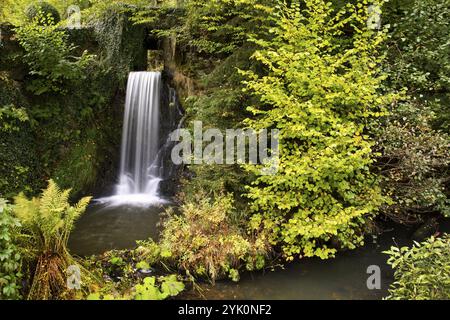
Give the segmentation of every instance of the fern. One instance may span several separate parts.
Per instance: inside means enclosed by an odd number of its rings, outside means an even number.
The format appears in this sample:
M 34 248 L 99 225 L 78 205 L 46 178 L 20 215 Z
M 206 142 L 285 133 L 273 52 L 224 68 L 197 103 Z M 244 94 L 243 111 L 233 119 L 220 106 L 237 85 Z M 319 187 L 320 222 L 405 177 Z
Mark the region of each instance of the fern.
M 86 197 L 80 200 L 75 206 L 71 206 L 69 202 L 70 190 L 61 190 L 53 180 L 49 180 L 47 189 L 44 190 L 40 198 L 27 199 L 23 194 L 19 194 L 15 199 L 14 213 L 21 222 L 29 236 L 24 244 L 27 249 L 29 263 L 31 268 L 35 270 L 30 291 L 28 295 L 29 299 L 45 299 L 58 298 L 65 288 L 65 281 L 66 277 L 65 272 L 68 266 L 75 263 L 75 259 L 71 256 L 67 249 L 68 239 L 76 221 L 85 211 L 92 197 Z

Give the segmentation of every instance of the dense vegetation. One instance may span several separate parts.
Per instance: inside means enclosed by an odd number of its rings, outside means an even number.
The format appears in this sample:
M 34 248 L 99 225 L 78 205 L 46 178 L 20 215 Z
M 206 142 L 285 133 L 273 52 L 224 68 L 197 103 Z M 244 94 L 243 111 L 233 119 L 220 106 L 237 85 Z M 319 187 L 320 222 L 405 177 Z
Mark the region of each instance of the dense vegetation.
M 378 48 L 386 34 L 381 31 L 363 30 L 367 20 L 367 11 L 362 7 L 346 6 L 337 12 L 325 2 L 306 3 L 303 13 L 297 5 L 286 6 L 273 17 L 275 27 L 270 30 L 274 36 L 270 42 L 260 39 L 253 40 L 262 48 L 253 53 L 253 58 L 262 63 L 268 70 L 261 76 L 254 72 L 245 72 L 249 80 L 245 82 L 248 89 L 257 96 L 263 106 L 249 108 L 254 117 L 244 120 L 248 125 L 257 130 L 274 127 L 280 130 L 280 150 L 279 171 L 274 175 L 261 175 L 254 182 L 248 193 L 254 213 L 251 223 L 255 228 L 259 225 L 268 232 L 272 243 L 281 245 L 286 258 L 319 256 L 324 259 L 333 255 L 337 250 L 328 246 L 330 239 L 335 237 L 341 248 L 354 248 L 363 242 L 362 228 L 376 213 L 384 198 L 370 169 L 372 163 L 371 144 L 365 128 L 372 118 L 381 115 L 390 98 L 377 91 L 385 76 L 376 69 L 380 61 Z M 345 32 L 351 34 L 346 40 L 341 39 Z M 248 170 L 255 172 L 255 168 L 249 166 Z
M 426 241 L 420 244 L 416 242 L 411 248 L 405 247 L 393 247 L 385 253 L 390 255 L 388 262 L 395 270 L 395 282 L 391 285 L 390 294 L 386 299 L 397 300 L 426 300 L 430 299 L 434 300 L 438 299 L 447 300 L 450 298 L 450 294 L 449 290 L 450 286 L 450 265 L 449 261 L 450 247 L 449 235 L 437 239 L 432 237 Z
M 341 250 L 363 246 L 365 238 L 381 229 L 386 221 L 412 226 L 449 217 L 449 152 L 450 54 L 449 38 L 450 5 L 446 0 L 382 1 L 354 0 L 350 1 L 192 0 L 178 1 L 114 0 L 73 0 L 81 10 L 81 29 L 73 29 L 65 0 L 50 0 L 44 2 L 0 0 L 1 28 L 15 35 L 0 44 L 0 299 L 164 299 L 178 295 L 187 286 L 196 287 L 197 280 L 238 279 L 242 270 L 262 270 L 275 260 L 280 263 L 307 257 L 332 258 Z M 93 192 L 115 181 L 120 134 L 121 109 L 127 74 L 155 63 L 143 44 L 152 41 L 159 44 L 165 71 L 179 94 L 186 113 L 185 126 L 193 131 L 193 120 L 203 121 L 203 128 L 227 128 L 278 129 L 280 148 L 276 172 L 261 174 L 272 164 L 248 165 L 193 165 L 184 167 L 176 196 L 177 208 L 168 210 L 162 221 L 161 239 L 138 242 L 134 250 L 111 251 L 95 257 L 78 258 L 71 255 L 66 243 L 77 217 L 83 213 Z M 396 281 L 388 299 L 448 299 L 450 294 L 448 264 L 448 235 L 407 249 L 391 249 L 389 262 L 395 269 Z M 82 288 L 76 294 L 66 288 L 67 268 L 75 264 L 83 268 Z M 382 12 L 382 27 L 370 27 L 367 21 L 374 18 L 368 6 L 375 3 Z

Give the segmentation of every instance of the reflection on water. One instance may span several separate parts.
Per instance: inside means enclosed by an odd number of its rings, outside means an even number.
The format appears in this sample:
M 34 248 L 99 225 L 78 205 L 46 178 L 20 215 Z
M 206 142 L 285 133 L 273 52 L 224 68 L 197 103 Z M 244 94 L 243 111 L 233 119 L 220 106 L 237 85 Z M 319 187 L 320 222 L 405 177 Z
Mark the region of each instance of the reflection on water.
M 82 256 L 102 253 L 108 250 L 115 249 L 123 249 L 135 247 L 136 240 L 144 240 L 150 238 L 157 239 L 158 235 L 158 223 L 160 219 L 160 215 L 164 210 L 163 206 L 154 207 L 124 206 L 110 206 L 99 204 L 92 204 L 84 215 L 82 215 L 76 224 L 75 229 L 72 233 L 69 240 L 69 247 L 73 253 Z

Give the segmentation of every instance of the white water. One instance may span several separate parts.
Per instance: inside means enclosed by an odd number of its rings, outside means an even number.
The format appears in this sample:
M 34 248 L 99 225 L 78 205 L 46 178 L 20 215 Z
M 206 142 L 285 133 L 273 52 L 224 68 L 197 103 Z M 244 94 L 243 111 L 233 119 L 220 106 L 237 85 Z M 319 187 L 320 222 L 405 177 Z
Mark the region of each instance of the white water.
M 115 195 L 105 198 L 98 199 L 97 201 L 111 205 L 151 205 L 166 202 L 159 196 L 159 185 L 161 181 L 161 174 L 162 170 L 158 156 L 159 146 L 159 136 L 161 81 L 161 72 L 131 72 L 128 80 L 122 138 L 120 173 Z

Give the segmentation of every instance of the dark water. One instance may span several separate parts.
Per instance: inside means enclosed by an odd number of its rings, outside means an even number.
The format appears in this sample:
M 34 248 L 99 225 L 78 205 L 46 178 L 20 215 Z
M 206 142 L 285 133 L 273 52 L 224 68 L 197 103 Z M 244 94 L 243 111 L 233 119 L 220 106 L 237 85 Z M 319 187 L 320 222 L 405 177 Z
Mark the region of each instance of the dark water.
M 160 214 L 165 211 L 163 206 L 153 207 L 140 207 L 120 206 L 110 207 L 99 204 L 94 204 L 89 206 L 86 213 L 78 220 L 69 240 L 69 247 L 73 253 L 82 256 L 95 254 L 99 254 L 112 249 L 125 249 L 135 247 L 136 240 L 145 240 L 149 238 L 157 239 L 159 234 L 158 223 L 160 219 Z
M 398 226 L 393 229 L 387 231 L 377 238 L 367 240 L 364 247 L 355 250 L 339 253 L 336 258 L 327 260 L 313 259 L 306 259 L 280 267 L 262 272 L 244 273 L 238 283 L 227 281 L 216 282 L 215 286 L 203 284 L 201 293 L 193 292 L 185 292 L 180 299 L 286 299 L 290 300 L 311 299 L 380 299 L 386 296 L 389 285 L 393 282 L 393 270 L 386 264 L 387 256 L 381 252 L 388 249 L 393 245 L 408 245 L 412 244 L 411 235 L 413 230 Z M 122 207 L 106 208 L 100 205 L 94 205 L 89 207 L 88 211 L 78 222 L 69 242 L 70 250 L 79 255 L 88 255 L 101 253 L 107 250 L 131 248 L 135 247 L 135 240 L 156 239 L 159 232 L 157 225 L 164 207 L 141 208 L 137 207 Z M 381 283 L 381 289 L 369 290 L 367 286 L 368 273 L 367 268 L 373 265 L 380 267 Z M 450 232 L 450 222 L 447 221 L 441 225 L 440 231 Z
M 273 271 L 267 270 L 263 272 L 244 274 L 238 283 L 227 281 L 218 282 L 215 286 L 203 285 L 201 294 L 191 292 L 185 294 L 184 299 L 244 299 L 252 300 L 259 299 L 292 300 L 370 300 L 382 299 L 388 295 L 388 289 L 393 280 L 393 271 L 387 263 L 388 255 L 381 253 L 393 246 L 410 246 L 412 242 L 411 237 L 413 230 L 397 226 L 385 232 L 376 239 L 368 239 L 365 246 L 355 250 L 339 253 L 336 258 L 327 260 L 313 259 L 305 259 L 287 265 L 283 268 L 277 268 Z M 367 274 L 367 267 L 374 265 L 380 267 L 381 289 L 369 290 L 367 286 L 367 279 L 373 273 Z M 450 220 L 441 223 L 440 232 L 450 232 Z
M 327 260 L 314 259 L 305 259 L 287 265 L 283 268 L 277 268 L 273 271 L 267 270 L 263 272 L 244 274 L 238 284 L 227 281 L 216 283 L 215 287 L 205 286 L 203 292 L 199 295 L 191 295 L 193 299 L 283 299 L 289 300 L 314 299 L 331 299 L 335 300 L 344 299 L 380 299 L 387 295 L 387 290 L 393 279 L 393 273 L 390 267 L 386 264 L 387 256 L 381 252 L 399 241 L 399 239 L 389 239 L 386 233 L 386 238 L 376 243 L 368 243 L 365 247 L 351 251 L 339 253 L 336 258 Z M 372 265 L 380 266 L 381 284 L 381 290 L 369 290 L 366 283 L 369 276 L 366 269 Z

